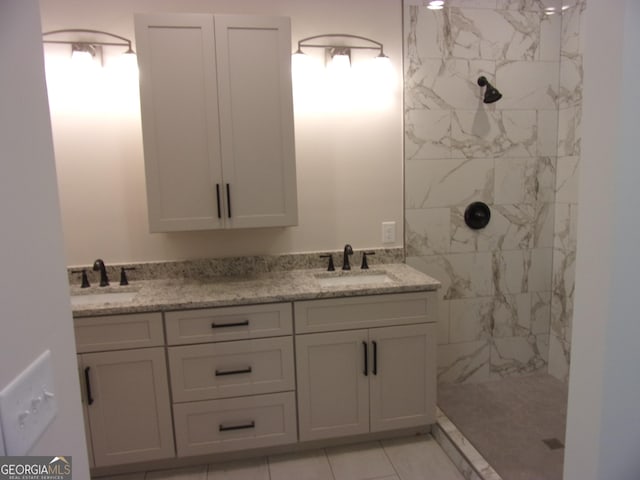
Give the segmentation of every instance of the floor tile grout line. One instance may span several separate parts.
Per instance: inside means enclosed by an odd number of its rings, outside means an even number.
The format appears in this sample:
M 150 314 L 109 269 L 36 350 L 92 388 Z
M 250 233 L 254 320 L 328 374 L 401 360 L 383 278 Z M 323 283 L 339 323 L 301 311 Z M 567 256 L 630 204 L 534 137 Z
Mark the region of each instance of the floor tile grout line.
M 331 474 L 333 480 L 336 480 L 335 472 L 331 463 L 329 455 L 327 451 L 327 448 L 323 448 L 320 450 L 322 450 L 328 463 Z
M 382 441 L 378 441 L 382 449 L 385 456 L 389 462 L 395 474 L 398 478 L 402 480 L 402 478 L 396 467 L 396 466 L 386 450 Z

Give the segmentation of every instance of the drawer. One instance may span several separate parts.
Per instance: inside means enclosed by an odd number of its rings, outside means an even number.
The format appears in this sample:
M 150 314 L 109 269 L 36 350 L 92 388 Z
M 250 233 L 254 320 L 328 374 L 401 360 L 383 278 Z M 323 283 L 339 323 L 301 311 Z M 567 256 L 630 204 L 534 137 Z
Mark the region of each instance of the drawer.
M 288 335 L 292 334 L 292 312 L 290 303 L 272 304 L 182 311 L 165 313 L 168 345 L 175 345 L 247 339 Z
M 137 314 L 79 318 L 74 319 L 74 328 L 77 352 L 80 353 L 160 346 L 164 345 L 164 336 L 161 313 L 143 313 Z
M 303 333 L 322 332 L 429 322 L 435 322 L 437 318 L 437 297 L 436 292 L 407 293 L 302 301 L 294 303 L 295 323 L 296 333 Z
M 179 402 L 222 398 L 278 392 L 294 390 L 293 343 L 292 336 L 188 346 L 169 347 L 169 361 L 174 402 Z
M 178 456 L 200 455 L 294 443 L 297 441 L 296 425 L 295 394 L 291 392 L 283 393 L 178 404 L 174 405 L 174 422 Z

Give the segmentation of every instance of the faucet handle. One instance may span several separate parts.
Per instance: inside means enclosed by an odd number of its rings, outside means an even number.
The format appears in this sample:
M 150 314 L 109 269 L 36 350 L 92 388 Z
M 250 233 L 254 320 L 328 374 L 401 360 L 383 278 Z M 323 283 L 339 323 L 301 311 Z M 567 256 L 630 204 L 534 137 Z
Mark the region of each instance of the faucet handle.
M 136 270 L 136 268 L 134 267 L 123 267 L 121 268 L 120 277 L 120 286 L 124 286 L 129 285 L 128 279 L 126 273 L 126 271 Z
M 369 252 L 363 251 L 362 254 L 362 258 L 361 269 L 369 269 L 368 263 L 367 260 L 367 255 L 375 255 L 375 252 L 371 251 Z
M 320 258 L 329 258 L 328 267 L 327 266 L 327 271 L 335 271 L 335 268 L 333 259 L 332 254 L 327 254 L 325 255 L 320 255 Z
M 70 272 L 73 273 L 80 273 L 82 274 L 81 281 L 81 288 L 89 288 L 90 284 L 88 278 L 86 269 L 83 269 L 79 270 L 74 270 Z

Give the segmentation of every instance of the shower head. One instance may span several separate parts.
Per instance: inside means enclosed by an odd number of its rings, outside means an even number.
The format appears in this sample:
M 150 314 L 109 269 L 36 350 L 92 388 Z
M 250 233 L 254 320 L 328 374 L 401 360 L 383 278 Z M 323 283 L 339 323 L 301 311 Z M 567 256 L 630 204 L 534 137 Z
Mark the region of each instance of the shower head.
M 486 86 L 483 102 L 487 104 L 493 103 L 497 101 L 502 98 L 502 94 L 493 86 L 487 81 L 486 77 L 480 76 L 477 81 L 478 85 L 482 87 Z

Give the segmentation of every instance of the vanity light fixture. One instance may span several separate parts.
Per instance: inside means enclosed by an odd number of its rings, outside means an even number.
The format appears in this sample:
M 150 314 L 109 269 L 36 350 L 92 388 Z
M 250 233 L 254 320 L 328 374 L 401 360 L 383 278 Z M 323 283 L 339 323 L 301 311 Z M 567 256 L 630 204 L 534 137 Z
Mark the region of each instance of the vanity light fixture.
M 377 50 L 379 52 L 375 59 L 388 59 L 384 52 L 382 43 L 366 37 L 348 34 L 322 34 L 304 38 L 298 41 L 298 47 L 292 56 L 304 56 L 303 48 L 321 48 L 325 49 L 325 58 L 326 64 L 338 65 L 342 68 L 350 66 L 352 50 L 361 49 Z M 318 39 L 326 39 L 323 41 Z M 369 42 L 367 44 L 361 42 Z
M 43 43 L 56 44 L 67 44 L 71 45 L 71 53 L 73 59 L 91 60 L 99 56 L 102 61 L 102 46 L 117 46 L 126 47 L 125 55 L 135 55 L 131 40 L 118 35 L 103 31 L 88 29 L 61 29 L 42 33 Z M 70 40 L 70 34 L 78 36 L 74 34 L 81 34 L 82 37 L 87 37 L 86 33 L 92 36 L 101 35 L 112 38 L 116 40 L 107 39 L 107 41 L 103 41 L 83 38 L 79 39 Z M 63 35 L 67 37 L 66 39 L 52 39 L 48 37 L 55 35 Z

